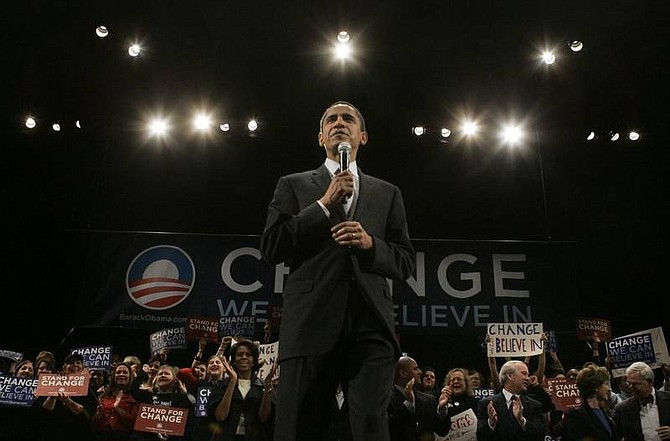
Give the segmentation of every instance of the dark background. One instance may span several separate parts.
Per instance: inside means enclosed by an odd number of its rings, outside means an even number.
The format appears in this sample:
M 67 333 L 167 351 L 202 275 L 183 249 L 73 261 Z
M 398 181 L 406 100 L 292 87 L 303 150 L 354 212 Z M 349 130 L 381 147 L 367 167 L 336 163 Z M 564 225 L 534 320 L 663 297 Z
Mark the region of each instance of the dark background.
M 4 303 L 1 348 L 33 355 L 42 348 L 60 351 L 97 337 L 96 330 L 70 330 L 84 264 L 82 232 L 96 230 L 223 234 L 261 234 L 268 202 L 279 175 L 319 166 L 324 156 L 316 141 L 319 117 L 329 103 L 343 98 L 356 104 L 366 117 L 371 142 L 359 153 L 362 170 L 400 185 L 404 195 L 412 237 L 434 239 L 567 241 L 576 243 L 578 292 L 582 315 L 610 318 L 616 335 L 667 324 L 666 274 L 668 265 L 668 52 L 670 7 L 666 1 L 393 1 L 379 2 L 155 1 L 23 2 L 6 6 L 2 18 L 2 109 L 1 212 L 4 251 L 1 274 Z M 405 348 L 422 363 L 449 367 L 463 360 L 463 349 L 478 343 L 473 340 L 405 339 Z M 204 106 L 232 123 L 233 131 L 202 138 L 187 127 L 192 111 Z M 145 138 L 141 127 L 148 114 L 161 110 L 177 124 L 172 137 L 162 142 Z M 457 122 L 466 112 L 480 119 L 482 137 L 468 142 L 456 133 L 445 143 L 436 136 L 443 124 L 457 131 Z M 512 149 L 502 145 L 493 133 L 509 117 L 524 123 L 529 131 L 522 144 Z M 329 52 L 339 30 L 350 32 L 356 53 L 348 63 L 334 62 Z M 583 360 L 585 346 L 568 334 L 558 339 L 571 363 Z M 548 67 L 536 59 L 544 46 L 556 48 L 557 62 Z M 116 331 L 124 351 L 145 351 L 145 346 L 132 346 L 135 336 Z M 127 56 L 128 42 L 140 40 L 146 49 L 138 59 Z M 251 138 L 244 128 L 247 118 L 257 117 L 261 129 Z M 22 124 L 27 114 L 38 116 L 39 127 L 29 132 Z M 104 23 L 111 32 L 107 39 L 96 38 L 94 28 Z M 572 53 L 566 44 L 577 38 L 585 43 L 582 52 Z M 624 139 L 614 143 L 604 138 L 608 130 L 620 130 Z M 429 131 L 419 139 L 409 129 L 420 123 Z M 624 138 L 632 128 L 643 136 L 636 144 Z M 593 143 L 584 139 L 591 129 L 599 135 Z M 49 129 L 53 121 L 64 127 L 58 134 Z

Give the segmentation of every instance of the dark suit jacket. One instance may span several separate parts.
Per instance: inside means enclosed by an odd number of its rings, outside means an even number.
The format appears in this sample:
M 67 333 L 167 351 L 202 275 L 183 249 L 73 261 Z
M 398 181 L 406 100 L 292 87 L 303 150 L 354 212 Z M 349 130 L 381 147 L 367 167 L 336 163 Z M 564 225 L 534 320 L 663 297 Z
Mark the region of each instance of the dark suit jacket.
M 285 283 L 280 334 L 279 360 L 301 356 L 322 354 L 331 349 L 340 336 L 347 305 L 346 293 L 352 281 L 356 282 L 361 295 L 382 323 L 395 347 L 398 357 L 400 353 L 395 336 L 393 304 L 390 289 L 385 278 L 403 280 L 412 275 L 415 267 L 415 253 L 409 237 L 404 204 L 399 188 L 387 182 L 364 174 L 359 169 L 360 185 L 357 204 L 353 216 L 374 239 L 374 247 L 370 250 L 362 251 L 337 245 L 331 236 L 330 227 L 346 219 L 342 207 L 331 210 L 331 217 L 327 218 L 317 201 L 325 192 L 331 180 L 328 169 L 323 165 L 317 169 L 280 178 L 269 206 L 265 228 L 261 240 L 262 256 L 271 263 L 285 262 L 291 270 Z
M 581 441 L 585 440 L 596 441 L 612 441 L 620 439 L 617 434 L 616 426 L 613 420 L 606 415 L 607 421 L 612 432 L 611 436 L 595 413 L 585 400 L 584 403 L 578 408 L 567 412 L 564 423 L 564 432 L 561 441 Z
M 437 409 L 437 401 L 433 395 L 417 391 L 414 391 L 415 397 L 415 408 L 413 413 L 404 405 L 405 397 L 404 393 L 393 386 L 391 393 L 391 399 L 389 403 L 388 413 L 389 429 L 391 441 L 404 441 L 433 440 L 433 433 L 443 436 L 450 431 L 450 419 L 445 415 L 438 418 Z
M 479 402 L 477 437 L 478 441 L 543 441 L 545 434 L 545 426 L 543 418 L 541 403 L 529 397 L 522 395 L 520 397 L 523 407 L 523 415 L 526 420 L 526 426 L 524 431 L 510 412 L 507 407 L 505 398 L 502 392 L 491 397 L 483 399 Z M 487 406 L 489 401 L 493 401 L 498 417 L 498 422 L 493 431 L 488 424 L 488 417 Z
M 640 409 L 639 400 L 634 397 L 630 397 L 616 406 L 613 413 L 613 419 L 619 431 L 619 433 L 627 441 L 643 441 L 644 439 L 642 432 L 639 413 Z M 670 426 L 670 392 L 665 392 L 658 390 L 655 391 L 658 409 L 660 426 Z

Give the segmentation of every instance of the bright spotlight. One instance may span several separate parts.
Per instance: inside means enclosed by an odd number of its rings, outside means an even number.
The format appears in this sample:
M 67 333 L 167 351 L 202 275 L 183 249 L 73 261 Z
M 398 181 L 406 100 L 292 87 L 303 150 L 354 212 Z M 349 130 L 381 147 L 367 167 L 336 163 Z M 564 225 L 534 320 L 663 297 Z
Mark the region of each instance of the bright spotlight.
M 451 137 L 452 132 L 449 128 L 442 128 L 441 131 L 441 136 L 444 138 L 448 138 L 450 135 Z
M 569 44 L 570 49 L 574 52 L 578 52 L 582 50 L 583 48 L 583 42 L 578 40 L 575 40 L 570 43 Z
M 224 132 L 226 132 L 230 131 L 230 124 L 228 123 L 223 123 L 219 125 L 220 130 Z
M 133 44 L 128 48 L 128 52 L 131 57 L 137 57 L 140 53 L 141 52 L 141 48 L 139 44 Z
M 159 118 L 154 118 L 149 122 L 148 127 L 149 132 L 151 136 L 160 137 L 164 136 L 167 134 L 169 127 L 167 121 L 163 119 Z
M 589 141 L 590 141 L 594 140 L 596 136 L 595 133 L 596 132 L 591 131 L 588 135 L 586 139 Z
M 513 145 L 519 143 L 523 138 L 523 131 L 520 127 L 513 125 L 509 125 L 504 127 L 501 134 L 501 138 L 505 143 Z
M 340 33 L 339 31 L 337 38 L 338 42 L 342 44 L 347 43 L 349 42 L 350 38 L 350 37 L 349 33 L 345 31 L 341 31 Z
M 349 58 L 351 55 L 351 48 L 349 43 L 338 43 L 335 49 L 335 53 L 336 57 L 343 60 Z
M 467 136 L 472 136 L 476 134 L 478 130 L 478 125 L 473 121 L 465 121 L 462 126 L 462 130 L 466 137 Z
M 617 132 L 612 132 L 610 137 L 611 141 L 618 141 L 620 137 L 620 134 Z
M 412 128 L 412 132 L 417 136 L 421 136 L 425 134 L 426 130 L 425 131 L 425 127 L 421 126 L 416 126 Z
M 249 121 L 247 126 L 249 131 L 253 132 L 257 130 L 258 128 L 258 122 L 254 119 L 253 119 Z
M 212 123 L 211 119 L 209 115 L 202 113 L 198 113 L 193 120 L 193 124 L 196 130 L 201 131 L 206 131 L 211 127 Z
M 25 122 L 25 126 L 30 129 L 32 129 L 36 127 L 37 123 L 37 121 L 32 117 L 28 117 Z
M 61 130 L 61 125 L 59 123 L 55 123 L 51 125 L 53 126 L 52 127 L 53 131 L 58 132 Z
M 81 129 L 81 125 L 80 120 L 77 120 L 75 123 L 75 127 L 79 129 Z
M 544 51 L 542 55 L 542 59 L 545 64 L 549 65 L 553 64 L 556 60 L 555 56 L 552 52 L 548 51 Z
M 101 38 L 104 38 L 108 36 L 109 34 L 109 32 L 106 26 L 98 26 L 95 31 L 97 36 Z
M 640 133 L 636 131 L 632 131 L 628 134 L 628 138 L 632 141 L 638 141 L 640 138 Z

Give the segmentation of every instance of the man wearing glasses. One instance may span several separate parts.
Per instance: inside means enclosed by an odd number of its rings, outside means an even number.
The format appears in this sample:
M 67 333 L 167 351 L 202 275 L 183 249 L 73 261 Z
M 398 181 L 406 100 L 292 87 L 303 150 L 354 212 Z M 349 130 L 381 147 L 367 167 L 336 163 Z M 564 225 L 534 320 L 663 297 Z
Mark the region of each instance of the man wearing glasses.
M 659 390 L 655 390 L 654 385 L 655 376 L 650 366 L 642 362 L 635 362 L 626 369 L 626 380 L 632 392 L 632 396 L 615 407 L 613 417 L 620 433 L 626 441 L 654 441 L 670 439 L 670 393 Z

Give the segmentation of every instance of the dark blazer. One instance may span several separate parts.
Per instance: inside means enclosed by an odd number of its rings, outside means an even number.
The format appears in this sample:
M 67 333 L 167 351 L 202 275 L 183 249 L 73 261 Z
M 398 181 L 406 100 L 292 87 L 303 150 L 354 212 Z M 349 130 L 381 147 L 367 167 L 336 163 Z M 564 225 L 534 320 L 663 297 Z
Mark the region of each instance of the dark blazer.
M 477 437 L 478 441 L 543 441 L 545 434 L 545 426 L 543 418 L 541 403 L 527 396 L 521 395 L 520 397 L 523 408 L 523 415 L 526 420 L 526 426 L 524 431 L 519 424 L 510 413 L 507 407 L 504 394 L 502 392 L 493 396 L 480 400 L 478 411 L 478 420 Z M 489 401 L 493 401 L 498 417 L 498 422 L 493 431 L 488 424 L 488 416 L 487 407 Z
M 634 397 L 630 397 L 616 406 L 613 413 L 613 419 L 619 431 L 619 433 L 627 441 L 643 441 L 644 439 L 642 432 L 639 413 L 640 409 L 639 400 Z M 670 392 L 655 390 L 658 409 L 660 426 L 670 426 Z
M 563 436 L 561 438 L 562 441 L 581 441 L 585 440 L 594 441 L 614 441 L 619 439 L 614 421 L 605 413 L 612 435 L 607 430 L 588 403 L 585 400 L 581 406 L 573 410 L 568 411 L 565 416 Z
M 450 429 L 450 420 L 446 415 L 438 416 L 437 411 L 437 401 L 433 395 L 424 393 L 419 391 L 414 391 L 415 397 L 415 408 L 413 413 L 404 405 L 405 397 L 404 393 L 393 386 L 391 393 L 391 397 L 388 410 L 388 416 L 390 437 L 391 441 L 404 441 L 433 440 L 435 433 L 442 436 L 447 435 Z
M 323 354 L 331 349 L 340 336 L 347 304 L 346 293 L 354 280 L 361 295 L 386 329 L 399 357 L 400 351 L 395 336 L 393 301 L 386 278 L 404 280 L 414 273 L 415 265 L 415 253 L 409 237 L 404 204 L 400 190 L 388 182 L 363 174 L 359 169 L 360 185 L 353 220 L 358 221 L 375 242 L 373 248 L 365 251 L 340 246 L 331 238 L 330 227 L 346 219 L 343 209 L 339 206 L 332 210 L 330 218 L 326 217 L 320 205 L 316 202 L 325 192 L 331 180 L 328 169 L 323 165 L 315 170 L 293 174 L 279 179 L 269 208 L 265 227 L 261 240 L 261 251 L 264 259 L 272 263 L 285 262 L 291 269 L 285 283 L 280 331 L 280 344 L 279 361 L 293 357 Z

